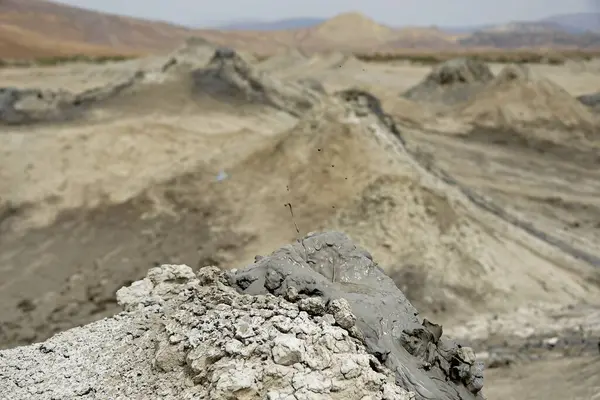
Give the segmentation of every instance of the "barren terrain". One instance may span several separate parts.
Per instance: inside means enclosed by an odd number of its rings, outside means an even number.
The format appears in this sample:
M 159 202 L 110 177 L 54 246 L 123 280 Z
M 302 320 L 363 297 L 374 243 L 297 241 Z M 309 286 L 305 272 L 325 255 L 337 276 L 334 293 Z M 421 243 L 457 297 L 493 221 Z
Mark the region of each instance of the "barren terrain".
M 494 368 L 487 373 L 485 391 L 489 399 L 544 398 L 562 389 L 561 398 L 591 398 L 600 391 L 597 378 L 600 293 L 600 171 L 600 122 L 596 110 L 577 101 L 576 96 L 600 92 L 600 73 L 591 63 L 574 66 L 490 66 L 489 74 L 480 74 L 485 65 L 469 70 L 461 59 L 440 69 L 397 63 L 368 64 L 338 52 L 307 55 L 295 50 L 262 60 L 217 48 L 207 42 L 192 40 L 171 54 L 99 66 L 81 64 L 56 67 L 0 70 L 0 87 L 42 90 L 0 93 L 0 172 L 0 348 L 40 341 L 57 332 L 113 314 L 119 310 L 114 295 L 119 288 L 143 277 L 148 268 L 163 263 L 185 263 L 194 267 L 213 265 L 229 268 L 250 264 L 256 254 L 265 254 L 309 232 L 330 229 L 344 231 L 369 251 L 426 318 L 443 323 L 446 332 L 474 347 Z M 547 392 L 527 390 L 542 385 Z
M 443 31 L 435 27 L 392 27 L 383 25 L 358 12 L 347 12 L 312 26 L 286 30 L 266 31 L 199 29 L 162 22 L 144 20 L 93 11 L 44 0 L 0 0 L 0 59 L 32 59 L 48 57 L 81 55 L 96 56 L 166 53 L 190 36 L 200 36 L 220 45 L 242 48 L 250 52 L 269 55 L 281 53 L 293 48 L 299 48 L 307 52 L 330 51 L 358 52 L 363 54 L 386 53 L 422 53 L 434 58 L 440 50 L 447 51 L 510 49 L 514 50 L 535 49 L 534 52 L 548 53 L 548 50 L 566 49 L 597 53 L 599 34 L 594 32 L 579 34 L 564 31 L 557 27 L 544 25 L 544 29 L 537 29 L 539 22 L 510 24 L 499 29 L 487 29 L 467 34 L 457 34 Z

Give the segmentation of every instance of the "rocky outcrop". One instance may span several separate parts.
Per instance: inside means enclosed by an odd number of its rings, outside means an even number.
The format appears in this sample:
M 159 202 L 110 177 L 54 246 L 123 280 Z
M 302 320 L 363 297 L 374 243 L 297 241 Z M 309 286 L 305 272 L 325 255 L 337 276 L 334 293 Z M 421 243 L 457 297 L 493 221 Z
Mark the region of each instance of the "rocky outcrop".
M 59 334 L 45 342 L 0 352 L 0 398 L 100 398 L 321 399 L 465 399 L 481 397 L 482 371 L 469 348 L 461 348 L 442 337 L 442 327 L 426 321 L 419 322 L 416 311 L 366 252 L 356 246 L 343 234 L 332 232 L 310 235 L 257 261 L 247 268 L 225 272 L 215 267 L 205 267 L 195 273 L 188 266 L 168 265 L 151 269 L 146 278 L 118 291 L 117 296 L 125 311 L 113 317 Z

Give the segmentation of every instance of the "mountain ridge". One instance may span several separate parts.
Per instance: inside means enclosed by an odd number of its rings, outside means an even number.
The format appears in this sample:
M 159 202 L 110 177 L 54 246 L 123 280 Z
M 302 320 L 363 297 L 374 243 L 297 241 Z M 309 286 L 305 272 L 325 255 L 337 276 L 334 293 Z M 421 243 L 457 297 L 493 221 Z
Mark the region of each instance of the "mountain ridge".
M 159 21 L 152 21 L 105 13 L 43 0 L 1 0 L 0 5 L 0 58 L 30 58 L 81 54 L 90 55 L 167 53 L 190 37 L 199 36 L 217 45 L 238 48 L 260 54 L 272 54 L 294 48 L 310 52 L 318 51 L 379 52 L 391 53 L 408 49 L 415 50 L 486 48 L 507 49 L 529 47 L 563 47 L 590 48 L 596 43 L 600 48 L 600 32 L 577 35 L 553 28 L 559 24 L 555 21 L 529 22 L 517 22 L 485 28 L 469 33 L 455 34 L 436 27 L 394 27 L 382 24 L 358 12 L 346 12 L 325 20 L 317 18 L 305 17 L 268 22 L 246 22 L 245 26 L 230 24 L 228 29 L 197 29 Z M 282 29 L 291 26 L 295 29 Z

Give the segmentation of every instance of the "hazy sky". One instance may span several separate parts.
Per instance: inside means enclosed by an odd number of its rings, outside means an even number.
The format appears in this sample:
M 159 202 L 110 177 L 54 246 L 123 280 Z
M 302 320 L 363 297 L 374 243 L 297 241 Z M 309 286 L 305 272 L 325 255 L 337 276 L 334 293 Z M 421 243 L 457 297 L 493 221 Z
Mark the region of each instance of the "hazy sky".
M 242 20 L 272 20 L 294 17 L 329 17 L 342 12 L 351 11 L 359 11 L 383 23 L 396 26 L 409 25 L 420 25 L 459 26 L 506 22 L 512 20 L 525 20 L 542 18 L 554 14 L 600 10 L 600 0 L 422 0 L 60 0 L 60 2 L 93 9 L 145 18 L 165 20 L 183 24 L 208 25 L 224 22 Z

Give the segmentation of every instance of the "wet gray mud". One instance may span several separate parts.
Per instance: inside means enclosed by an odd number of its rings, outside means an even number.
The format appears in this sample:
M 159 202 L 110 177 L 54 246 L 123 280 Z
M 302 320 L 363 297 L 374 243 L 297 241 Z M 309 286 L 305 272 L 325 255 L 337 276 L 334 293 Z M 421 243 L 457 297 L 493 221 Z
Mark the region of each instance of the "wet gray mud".
M 293 244 L 282 248 L 265 258 L 258 257 L 254 264 L 242 270 L 233 270 L 230 275 L 231 284 L 244 294 L 256 295 L 269 293 L 297 302 L 299 298 L 308 313 L 324 313 L 326 308 L 334 308 L 334 316 L 339 317 L 338 323 L 351 330 L 357 338 L 363 341 L 368 351 L 395 373 L 397 382 L 401 386 L 416 393 L 419 399 L 458 399 L 481 398 L 480 391 L 483 385 L 483 365 L 477 362 L 471 349 L 462 347 L 442 336 L 443 328 L 426 320 L 420 323 L 417 311 L 393 282 L 374 261 L 368 252 L 358 247 L 344 234 L 335 231 L 309 235 Z M 344 321 L 344 309 L 337 303 L 339 298 L 347 300 L 351 314 L 355 316 L 355 320 Z

